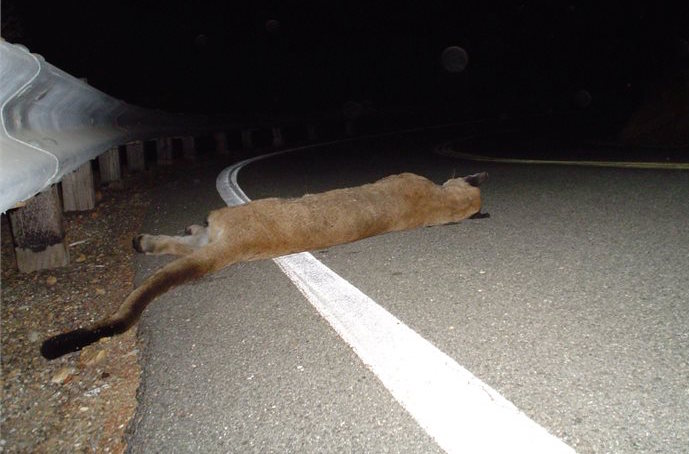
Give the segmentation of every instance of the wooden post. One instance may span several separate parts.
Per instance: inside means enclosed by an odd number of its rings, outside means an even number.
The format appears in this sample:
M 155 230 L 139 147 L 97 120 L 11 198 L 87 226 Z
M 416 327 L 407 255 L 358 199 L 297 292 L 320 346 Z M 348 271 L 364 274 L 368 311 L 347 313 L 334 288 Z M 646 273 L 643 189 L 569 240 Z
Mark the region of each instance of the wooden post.
M 171 165 L 173 161 L 173 154 L 172 139 L 167 137 L 156 139 L 157 159 L 157 164 L 162 166 Z
M 194 161 L 196 158 L 195 137 L 191 136 L 186 136 L 181 138 L 182 141 L 183 157 L 188 160 Z
M 37 195 L 28 201 L 24 207 L 8 212 L 12 228 L 17 264 L 20 272 L 30 272 L 42 269 L 63 266 L 69 263 L 69 256 L 68 249 L 64 241 L 64 230 L 62 222 L 62 212 L 56 184 L 49 189 Z
M 101 183 L 107 183 L 113 181 L 121 180 L 121 171 L 118 147 L 113 147 L 98 157 L 100 173 L 100 179 Z
M 311 124 L 307 124 L 307 137 L 308 141 L 313 142 L 317 140 L 317 137 L 316 128 L 314 124 L 310 123 Z
M 253 130 L 251 129 L 244 129 L 246 130 L 242 130 L 241 136 L 242 140 L 242 145 L 244 149 L 248 150 L 253 148 L 253 140 L 252 136 Z
M 354 125 L 352 120 L 347 120 L 345 124 L 345 130 L 346 136 L 353 136 L 354 134 Z
M 279 127 L 272 127 L 272 130 L 273 140 L 272 144 L 274 148 L 280 148 L 284 146 L 284 140 L 282 134 L 281 128 Z
M 213 136 L 215 143 L 215 147 L 217 154 L 222 155 L 230 154 L 227 145 L 227 138 L 225 132 L 215 132 Z
M 136 171 L 141 171 L 145 170 L 145 160 L 144 145 L 142 141 L 134 141 L 126 144 L 126 154 L 128 169 L 133 172 Z
M 61 183 L 62 189 L 64 211 L 83 211 L 95 208 L 95 195 L 94 182 L 91 161 L 87 161 L 73 172 L 64 176 Z

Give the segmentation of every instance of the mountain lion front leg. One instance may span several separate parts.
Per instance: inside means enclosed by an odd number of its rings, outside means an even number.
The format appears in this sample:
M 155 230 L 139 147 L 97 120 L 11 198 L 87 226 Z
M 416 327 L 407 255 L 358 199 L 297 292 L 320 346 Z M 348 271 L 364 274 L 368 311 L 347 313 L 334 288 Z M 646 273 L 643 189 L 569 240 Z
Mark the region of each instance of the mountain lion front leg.
M 143 234 L 136 236 L 133 240 L 133 246 L 135 250 L 148 254 L 157 255 L 169 254 L 182 256 L 187 255 L 200 248 L 208 244 L 209 240 L 208 231 L 208 226 L 193 225 L 186 228 L 186 235 L 182 236 L 155 235 Z

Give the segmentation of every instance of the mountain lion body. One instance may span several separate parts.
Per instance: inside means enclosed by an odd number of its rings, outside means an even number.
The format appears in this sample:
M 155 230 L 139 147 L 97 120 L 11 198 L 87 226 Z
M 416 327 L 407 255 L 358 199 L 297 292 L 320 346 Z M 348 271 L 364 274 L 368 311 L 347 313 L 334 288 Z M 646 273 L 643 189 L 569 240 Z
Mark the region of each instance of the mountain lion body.
M 154 273 L 130 294 L 115 313 L 97 322 L 89 328 L 78 329 L 49 338 L 42 345 L 41 352 L 47 359 L 54 359 L 67 353 L 79 350 L 101 338 L 123 333 L 136 323 L 146 306 L 156 297 L 174 286 L 238 262 L 270 258 L 297 252 L 312 250 L 350 242 L 382 233 L 455 222 L 480 214 L 481 202 L 479 186 L 487 177 L 486 173 L 451 179 L 440 186 L 423 177 L 408 172 L 384 178 L 374 183 L 351 188 L 339 189 L 294 199 L 271 198 L 252 201 L 246 204 L 212 211 L 209 215 L 207 226 L 192 226 L 187 229 L 188 235 L 177 237 L 161 235 L 139 235 L 134 240 L 135 250 L 151 254 L 172 254 L 181 256 Z

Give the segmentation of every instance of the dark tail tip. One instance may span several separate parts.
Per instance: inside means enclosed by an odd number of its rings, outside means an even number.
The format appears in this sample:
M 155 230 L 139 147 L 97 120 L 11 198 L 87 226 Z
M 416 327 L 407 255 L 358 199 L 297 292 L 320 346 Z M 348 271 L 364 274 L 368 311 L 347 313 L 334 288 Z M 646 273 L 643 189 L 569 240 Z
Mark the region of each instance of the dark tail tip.
M 102 329 L 88 330 L 90 329 L 78 329 L 52 337 L 44 341 L 41 347 L 41 353 L 43 357 L 49 360 L 55 359 L 69 353 L 78 351 L 87 346 L 97 341 L 103 337 L 107 337 L 109 333 L 104 333 Z

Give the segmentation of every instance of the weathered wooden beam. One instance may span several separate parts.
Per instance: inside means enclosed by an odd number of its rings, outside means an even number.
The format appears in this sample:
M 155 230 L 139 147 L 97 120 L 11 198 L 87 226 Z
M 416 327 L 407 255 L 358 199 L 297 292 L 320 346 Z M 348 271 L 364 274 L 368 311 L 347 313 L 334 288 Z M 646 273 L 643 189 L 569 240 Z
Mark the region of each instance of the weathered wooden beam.
M 196 159 L 197 155 L 196 154 L 196 149 L 195 138 L 192 136 L 185 136 L 181 138 L 182 142 L 183 157 L 188 160 L 192 161 Z
M 354 130 L 355 132 L 354 126 L 354 122 L 351 120 L 347 120 L 345 123 L 345 132 L 346 136 L 350 137 L 354 135 Z
M 284 146 L 284 139 L 282 133 L 282 131 L 280 127 L 272 127 L 272 134 L 273 138 L 272 145 L 275 148 L 280 148 Z
M 248 150 L 253 149 L 254 145 L 253 140 L 253 129 L 243 129 L 241 135 L 243 149 Z
M 307 125 L 307 138 L 309 142 L 313 142 L 317 140 L 318 139 L 315 125 L 311 123 L 310 123 L 308 124 Z
M 95 194 L 94 181 L 91 161 L 87 161 L 73 172 L 64 176 L 61 183 L 62 189 L 64 211 L 83 211 L 95 208 L 96 199 Z
M 145 162 L 144 143 L 141 141 L 135 141 L 126 144 L 126 157 L 128 170 L 132 172 L 145 170 Z
M 18 269 L 22 272 L 27 272 L 67 265 L 69 261 L 68 249 L 65 243 L 62 212 L 57 186 L 53 185 L 50 189 L 37 195 L 28 201 L 24 207 L 9 211 L 9 217 L 12 229 Z
M 100 182 L 105 183 L 121 180 L 121 167 L 118 147 L 113 147 L 99 156 L 98 159 L 100 174 Z
M 215 146 L 216 153 L 220 155 L 224 155 L 229 154 L 227 143 L 227 137 L 225 132 L 215 132 L 213 135 Z
M 156 139 L 157 160 L 157 164 L 163 166 L 167 165 L 171 165 L 173 161 L 173 147 L 172 138 L 165 137 Z

